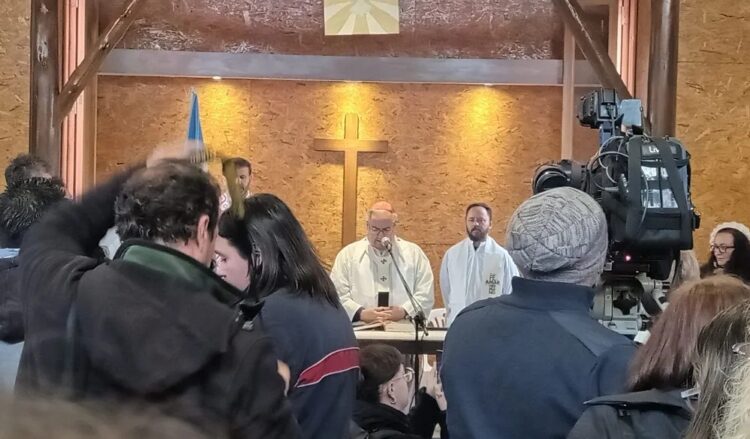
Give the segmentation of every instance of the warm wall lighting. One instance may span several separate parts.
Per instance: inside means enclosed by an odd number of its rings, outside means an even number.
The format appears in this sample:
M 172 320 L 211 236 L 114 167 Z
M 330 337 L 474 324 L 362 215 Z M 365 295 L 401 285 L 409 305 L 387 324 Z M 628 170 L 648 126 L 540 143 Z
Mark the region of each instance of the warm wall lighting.
M 498 163 L 503 156 L 498 139 L 504 136 L 509 128 L 514 122 L 512 100 L 502 87 L 486 87 L 480 86 L 469 86 L 456 96 L 449 108 L 451 108 L 450 124 L 455 137 L 452 141 L 453 147 L 449 149 L 453 165 L 461 166 L 465 164 L 478 162 Z
M 337 115 L 335 119 L 337 124 L 343 120 L 343 116 L 347 113 L 357 113 L 360 117 L 361 126 L 364 131 L 362 134 L 369 132 L 377 133 L 379 129 L 379 121 L 373 119 L 375 112 L 371 111 L 375 105 L 375 97 L 377 86 L 373 84 L 356 82 L 344 82 L 342 83 L 335 83 L 330 85 L 329 98 L 330 102 L 335 106 Z

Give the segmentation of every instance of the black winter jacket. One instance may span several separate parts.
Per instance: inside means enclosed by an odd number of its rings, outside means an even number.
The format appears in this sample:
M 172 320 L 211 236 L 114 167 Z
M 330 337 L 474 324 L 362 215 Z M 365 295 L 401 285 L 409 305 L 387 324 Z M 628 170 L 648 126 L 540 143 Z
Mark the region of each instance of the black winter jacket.
M 678 439 L 682 438 L 691 420 L 692 412 L 680 395 L 680 390 L 664 391 L 652 390 L 602 397 L 586 402 L 588 408 L 566 438 L 570 439 Z
M 105 263 L 87 256 L 93 253 L 100 239 L 113 224 L 115 198 L 127 176 L 126 172 L 88 194 L 79 202 L 57 206 L 27 233 L 20 252 L 21 287 L 27 294 L 24 301 L 26 344 L 22 355 L 16 387 L 18 393 L 45 394 L 63 392 L 84 400 L 115 404 L 155 405 L 166 413 L 193 423 L 215 435 L 227 435 L 234 438 L 299 438 L 300 432 L 283 393 L 284 384 L 277 372 L 277 361 L 269 338 L 246 322 L 257 310 L 243 316 L 233 306 L 238 300 L 239 293 L 196 261 L 168 248 L 143 242 L 124 243 L 117 260 Z

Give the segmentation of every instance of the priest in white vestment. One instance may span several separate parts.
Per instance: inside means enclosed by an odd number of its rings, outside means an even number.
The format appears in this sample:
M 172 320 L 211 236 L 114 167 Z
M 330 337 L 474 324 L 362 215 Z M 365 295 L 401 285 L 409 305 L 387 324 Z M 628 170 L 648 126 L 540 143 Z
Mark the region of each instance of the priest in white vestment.
M 417 314 L 397 273 L 394 258 L 414 297 L 415 301 L 428 318 L 434 302 L 434 280 L 429 260 L 421 249 L 415 244 L 396 237 L 397 216 L 391 205 L 385 202 L 377 202 L 368 213 L 367 230 L 366 238 L 348 245 L 341 250 L 336 258 L 332 269 L 331 276 L 343 305 L 351 320 L 369 323 L 379 321 L 398 321 Z M 382 241 L 386 236 L 392 243 L 393 260 L 386 250 Z M 387 293 L 388 306 L 378 306 L 379 293 Z
M 507 251 L 488 235 L 492 225 L 492 212 L 490 207 L 483 203 L 475 203 L 468 207 L 466 213 L 466 224 L 467 238 L 452 247 L 446 252 L 442 262 L 440 276 L 440 287 L 446 308 L 446 316 L 448 327 L 465 307 L 479 300 L 511 293 L 511 281 L 514 276 L 520 276 L 517 268 Z

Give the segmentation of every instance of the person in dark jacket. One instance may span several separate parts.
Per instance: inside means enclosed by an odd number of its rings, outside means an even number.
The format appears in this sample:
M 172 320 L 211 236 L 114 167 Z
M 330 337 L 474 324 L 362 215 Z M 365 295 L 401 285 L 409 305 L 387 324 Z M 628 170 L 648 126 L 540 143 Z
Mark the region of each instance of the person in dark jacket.
M 36 223 L 47 210 L 65 198 L 64 186 L 60 180 L 36 177 L 23 180 L 15 180 L 0 196 L 0 283 L 3 287 L 0 293 L 0 340 L 7 343 L 16 343 L 23 340 L 23 327 L 17 258 L 18 250 L 26 233 L 32 225 Z
M 168 415 L 182 418 L 213 434 L 239 438 L 296 438 L 301 434 L 283 394 L 283 381 L 279 374 L 270 339 L 249 322 L 258 309 L 236 310 L 241 293 L 214 275 L 208 267 L 213 255 L 218 209 L 218 187 L 211 177 L 185 161 L 168 160 L 118 176 L 84 196 L 80 203 L 61 204 L 29 231 L 21 248 L 22 287 L 27 293 L 25 304 L 26 341 L 16 387 L 17 392 L 39 396 L 61 394 L 85 401 L 153 405 Z M 106 262 L 86 256 L 95 250 L 101 237 L 114 222 L 124 242 L 114 261 Z
M 692 411 L 683 393 L 694 387 L 694 355 L 700 331 L 721 311 L 750 298 L 750 288 L 738 279 L 725 276 L 715 276 L 700 281 L 684 284 L 670 294 L 670 304 L 654 323 L 649 339 L 637 352 L 630 367 L 628 383 L 629 393 L 602 397 L 586 402 L 588 408 L 568 435 L 568 439 L 585 439 L 589 438 L 616 439 L 623 437 L 642 439 L 657 437 L 661 439 L 682 438 L 691 419 Z
M 622 391 L 625 385 L 627 365 L 636 348 L 630 340 L 604 327 L 589 315 L 594 293 L 592 288 L 602 271 L 608 244 L 606 219 L 600 206 L 589 195 L 571 188 L 557 188 L 538 194 L 525 201 L 509 219 L 506 246 L 523 277 L 512 280 L 512 294 L 478 302 L 467 308 L 456 318 L 446 337 L 441 374 L 448 405 L 448 428 L 451 436 L 464 439 L 509 438 L 540 439 L 564 438 L 584 410 L 584 402 L 595 397 Z
M 0 391 L 11 391 L 14 385 L 23 345 L 24 334 L 22 304 L 22 292 L 20 288 L 20 271 L 18 267 L 18 250 L 25 234 L 30 227 L 39 220 L 45 211 L 64 199 L 65 194 L 62 182 L 57 179 L 34 177 L 23 179 L 14 177 L 7 190 L 0 195 Z M 16 170 L 9 175 L 18 177 L 20 170 Z
M 433 389 L 428 392 L 420 391 L 413 408 L 409 410 L 412 401 L 414 370 L 404 366 L 404 357 L 395 347 L 382 344 L 372 344 L 362 349 L 360 355 L 361 378 L 358 386 L 357 397 L 354 413 L 354 421 L 360 429 L 371 437 L 381 439 L 432 439 L 436 423 L 444 426 L 446 401 L 440 389 Z
M 238 224 L 232 225 L 231 213 L 225 213 L 221 220 L 220 237 L 226 239 L 217 248 L 216 271 L 239 287 L 249 282 L 249 299 L 265 303 L 256 321 L 273 339 L 275 349 L 284 366 L 288 367 L 290 378 L 289 398 L 305 438 L 343 438 L 348 430 L 355 395 L 358 372 L 358 346 L 349 320 L 340 303 L 334 287 L 301 225 L 285 203 L 274 195 L 258 194 L 244 200 L 244 218 L 233 217 Z

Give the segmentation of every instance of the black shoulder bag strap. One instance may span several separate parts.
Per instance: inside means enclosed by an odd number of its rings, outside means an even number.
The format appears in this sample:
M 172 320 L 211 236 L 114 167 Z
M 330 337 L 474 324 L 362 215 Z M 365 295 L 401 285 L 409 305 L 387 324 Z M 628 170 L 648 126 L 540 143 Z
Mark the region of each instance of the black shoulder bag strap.
M 635 240 L 639 235 L 639 230 L 642 225 L 641 220 L 643 217 L 642 180 L 642 173 L 641 166 L 643 138 L 637 135 L 628 142 L 628 187 L 627 200 L 628 202 L 625 231 L 625 235 L 628 240 Z

